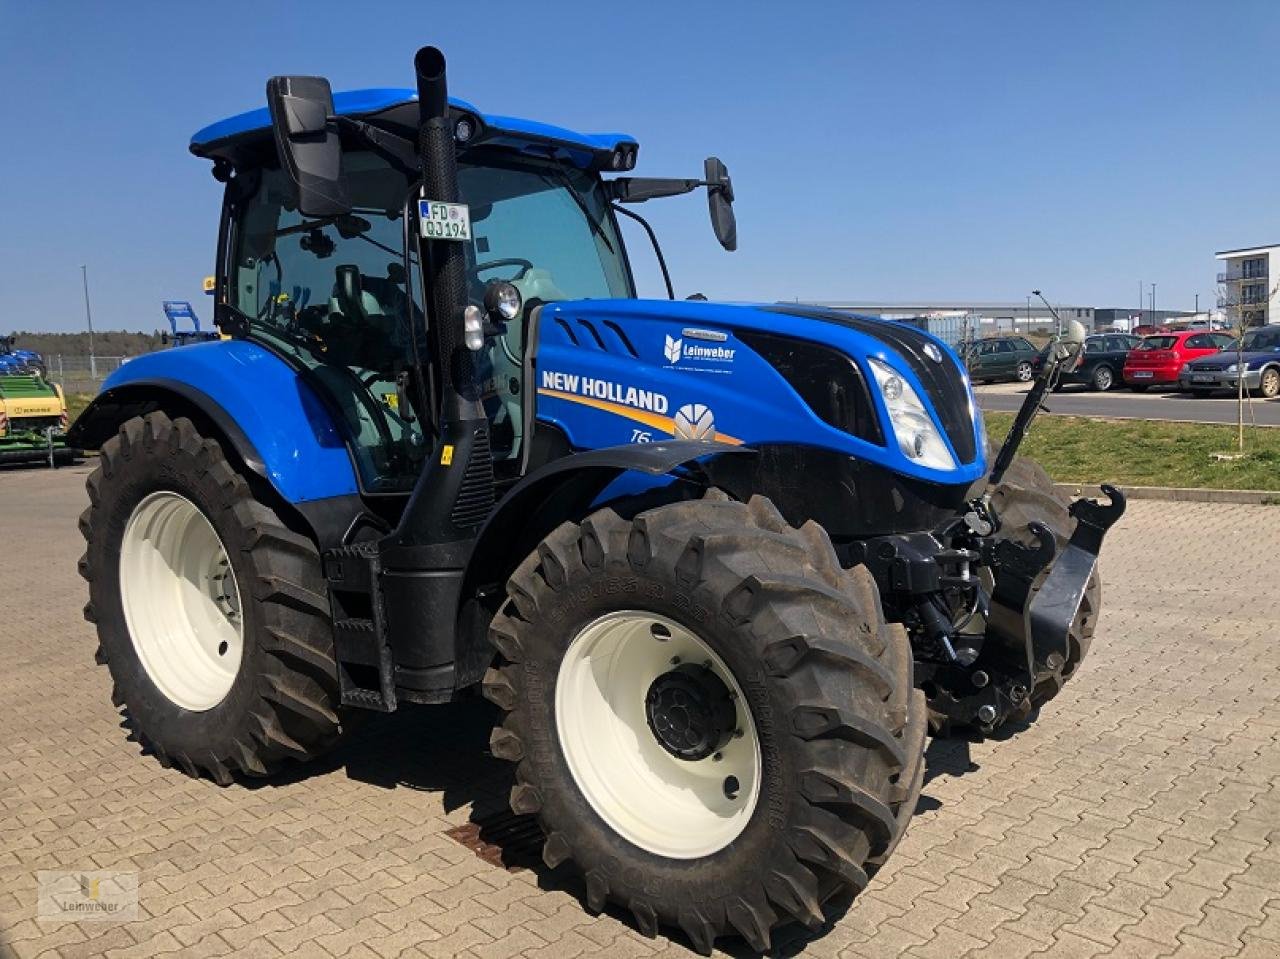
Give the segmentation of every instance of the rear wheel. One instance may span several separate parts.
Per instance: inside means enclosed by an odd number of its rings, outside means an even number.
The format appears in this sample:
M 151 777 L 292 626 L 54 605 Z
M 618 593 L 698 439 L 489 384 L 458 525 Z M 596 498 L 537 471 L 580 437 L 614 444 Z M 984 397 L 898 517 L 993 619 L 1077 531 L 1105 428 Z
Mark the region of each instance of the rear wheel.
M 553 532 L 510 578 L 507 602 L 490 631 L 502 659 L 486 676 L 484 692 L 508 714 L 491 739 L 494 754 L 518 763 L 510 804 L 517 813 L 536 813 L 546 835 L 543 858 L 550 867 L 569 862 L 585 877 L 587 905 L 597 911 L 610 900 L 630 909 L 641 931 L 653 936 L 662 925 L 680 926 L 699 951 L 709 953 L 717 936 L 737 932 L 756 950 L 768 949 L 772 928 L 793 918 L 812 927 L 824 922 L 821 903 L 840 890 L 858 891 L 889 854 L 912 814 L 922 781 L 926 718 L 923 696 L 911 688 L 911 653 L 902 627 L 885 623 L 873 581 L 864 568 L 842 569 L 824 532 L 814 524 L 792 529 L 766 499 L 737 503 L 714 491 L 703 500 L 657 507 L 626 521 L 608 508 Z
M 1099 365 L 1095 370 L 1092 376 L 1092 385 L 1095 390 L 1104 392 L 1110 390 L 1114 384 L 1114 374 L 1110 367 L 1103 365 Z
M 1016 379 L 1020 382 L 1030 382 L 1034 375 L 1034 371 L 1031 362 L 1024 361 L 1017 364 L 1015 371 Z
M 88 547 L 79 569 L 89 583 L 90 599 L 84 615 L 96 624 L 99 638 L 98 661 L 107 665 L 113 680 L 113 703 L 124 708 L 135 736 L 165 765 L 176 765 L 191 775 L 207 774 L 220 784 L 230 784 L 235 772 L 265 776 L 288 759 L 310 759 L 338 737 L 338 694 L 327 601 L 318 552 L 310 540 L 287 529 L 269 506 L 255 498 L 247 481 L 233 469 L 216 441 L 201 436 L 192 423 L 157 412 L 130 420 L 102 448 L 98 467 L 87 482 L 91 504 L 79 522 Z

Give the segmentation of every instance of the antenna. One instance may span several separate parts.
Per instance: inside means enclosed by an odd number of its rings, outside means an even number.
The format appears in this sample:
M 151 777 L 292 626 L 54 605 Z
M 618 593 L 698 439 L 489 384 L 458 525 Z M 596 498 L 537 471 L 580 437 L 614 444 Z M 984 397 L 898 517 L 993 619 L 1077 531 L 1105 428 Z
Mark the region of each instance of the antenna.
M 1057 329 L 1060 335 L 1063 330 L 1063 323 L 1060 316 L 1054 308 L 1043 295 L 1040 290 L 1037 289 L 1032 291 L 1032 294 L 1040 298 L 1053 316 L 1057 324 Z

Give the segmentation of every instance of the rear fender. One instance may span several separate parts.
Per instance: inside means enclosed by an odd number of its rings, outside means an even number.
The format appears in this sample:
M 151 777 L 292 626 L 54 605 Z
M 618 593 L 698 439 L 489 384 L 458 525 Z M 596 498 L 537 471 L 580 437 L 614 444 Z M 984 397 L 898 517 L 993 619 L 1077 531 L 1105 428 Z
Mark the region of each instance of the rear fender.
M 74 423 L 68 437 L 69 444 L 93 450 L 114 434 L 125 420 L 157 408 L 176 416 L 194 410 L 218 429 L 248 470 L 264 478 L 288 504 L 296 505 L 359 493 L 355 471 L 341 432 L 318 395 L 283 360 L 261 347 L 245 341 L 218 341 L 152 353 L 128 361 L 107 379 L 101 393 Z

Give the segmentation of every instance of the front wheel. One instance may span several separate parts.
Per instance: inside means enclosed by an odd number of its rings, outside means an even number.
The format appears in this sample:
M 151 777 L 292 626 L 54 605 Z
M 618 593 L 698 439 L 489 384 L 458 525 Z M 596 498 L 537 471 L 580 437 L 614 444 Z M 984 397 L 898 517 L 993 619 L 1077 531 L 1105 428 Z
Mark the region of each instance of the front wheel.
M 156 412 L 127 421 L 102 447 L 98 467 L 88 480 L 90 505 L 79 521 L 88 546 L 79 569 L 90 585 L 85 617 L 96 624 L 99 640 L 97 658 L 112 673 L 114 705 L 124 706 L 131 729 L 164 765 L 176 765 L 193 777 L 204 773 L 226 786 L 237 772 L 261 776 L 276 770 L 286 759 L 308 759 L 333 742 L 338 733 L 338 691 L 324 580 L 316 547 L 310 540 L 287 529 L 269 506 L 255 498 L 247 481 L 230 465 L 217 441 L 202 436 L 190 420 Z
M 1262 374 L 1258 391 L 1258 395 L 1264 398 L 1271 399 L 1280 396 L 1280 370 L 1273 368 L 1267 368 Z
M 814 928 L 823 922 L 822 902 L 841 890 L 860 891 L 900 838 L 920 792 L 927 720 L 923 697 L 912 689 L 910 648 L 902 626 L 886 624 L 873 580 L 864 568 L 842 569 L 824 532 L 813 523 L 795 530 L 761 497 L 743 505 L 715 491 L 702 500 L 657 507 L 627 522 L 609 508 L 553 531 L 510 578 L 507 602 L 490 629 L 501 659 L 485 678 L 485 694 L 508 713 L 492 739 L 493 754 L 518 762 L 510 803 L 516 813 L 536 813 L 546 836 L 543 858 L 550 867 L 569 862 L 585 877 L 587 904 L 598 911 L 610 900 L 630 909 L 641 932 L 654 936 L 662 925 L 679 926 L 698 950 L 709 954 L 717 937 L 737 932 L 756 950 L 768 949 L 772 928 L 794 919 Z

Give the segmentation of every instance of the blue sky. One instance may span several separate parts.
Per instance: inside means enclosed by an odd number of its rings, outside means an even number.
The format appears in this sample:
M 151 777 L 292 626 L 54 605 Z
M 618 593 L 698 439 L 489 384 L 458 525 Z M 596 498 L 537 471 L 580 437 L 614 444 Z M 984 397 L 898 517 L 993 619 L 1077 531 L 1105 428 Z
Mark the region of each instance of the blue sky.
M 191 132 L 211 121 L 262 103 L 265 78 L 274 73 L 323 73 L 339 88 L 411 84 L 411 54 L 423 42 L 440 45 L 450 59 L 452 91 L 490 112 L 521 115 L 586 130 L 624 130 L 640 139 L 640 174 L 698 176 L 703 156 L 715 152 L 730 165 L 738 197 L 739 252 L 725 255 L 714 241 L 701 196 L 648 203 L 644 209 L 662 236 L 680 296 L 698 290 L 722 299 L 1008 299 L 1039 287 L 1057 302 L 1136 306 L 1138 281 L 1158 282 L 1158 306 L 1188 308 L 1212 295 L 1216 249 L 1280 241 L 1280 125 L 1275 120 L 1280 3 L 1088 2 L 569 3 L 31 3 L 0 0 L 0 94 L 6 126 L 0 158 L 0 329 L 82 329 L 80 263 L 88 264 L 96 328 L 153 329 L 163 325 L 162 298 L 189 298 L 209 317 L 199 280 L 211 271 L 220 194 L 207 166 L 186 152 Z M 644 292 L 659 293 L 647 272 Z

